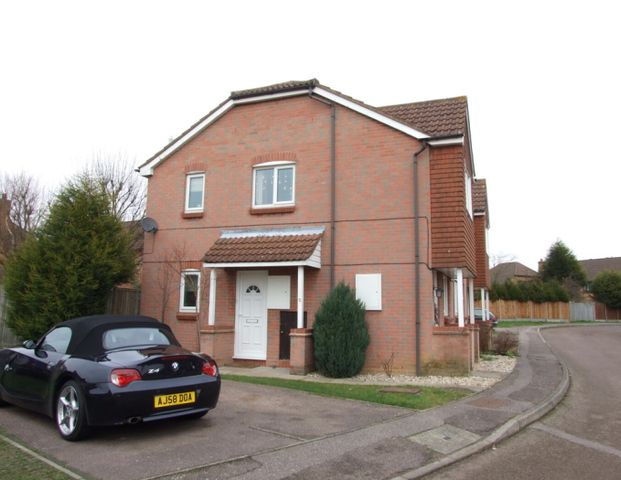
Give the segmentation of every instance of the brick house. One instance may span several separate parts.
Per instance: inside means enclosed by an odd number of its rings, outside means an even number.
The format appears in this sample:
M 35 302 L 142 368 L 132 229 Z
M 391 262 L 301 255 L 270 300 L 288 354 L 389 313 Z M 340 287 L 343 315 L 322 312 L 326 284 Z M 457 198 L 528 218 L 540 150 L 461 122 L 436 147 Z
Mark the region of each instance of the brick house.
M 474 287 L 480 290 L 480 297 L 481 307 L 486 310 L 489 310 L 489 289 L 491 286 L 491 277 L 489 265 L 489 257 L 487 252 L 488 236 L 488 231 L 490 224 L 487 193 L 486 179 L 474 179 L 473 198 L 474 225 L 475 237 L 476 259 L 477 276 L 474 281 Z
M 504 283 L 509 280 L 516 282 L 521 282 L 530 281 L 539 278 L 539 273 L 533 270 L 519 262 L 504 262 L 494 266 L 490 271 L 491 279 L 492 283 Z
M 588 285 L 590 285 L 598 274 L 604 271 L 612 271 L 621 272 L 621 257 L 609 257 L 605 258 L 579 260 L 579 263 L 584 270 L 587 278 Z
M 484 213 L 473 209 L 474 172 L 466 97 L 374 108 L 310 79 L 231 93 L 230 97 L 140 166 L 139 173 L 148 178 L 147 215 L 156 221 L 158 229 L 145 234 L 143 263 L 141 313 L 161 318 L 171 326 L 184 345 L 213 355 L 222 364 L 286 366 L 301 374 L 312 368 L 312 323 L 319 304 L 336 282 L 343 281 L 355 287 L 357 296 L 365 303 L 371 341 L 364 370 L 382 370 L 382 363 L 394 355 L 394 371 L 423 373 L 445 368 L 467 371 L 478 358 L 477 328 L 469 321 L 473 318 L 475 281 L 479 269 L 484 277 L 477 287 L 487 289 L 486 237 L 474 233 L 478 216 L 488 228 L 486 194 Z

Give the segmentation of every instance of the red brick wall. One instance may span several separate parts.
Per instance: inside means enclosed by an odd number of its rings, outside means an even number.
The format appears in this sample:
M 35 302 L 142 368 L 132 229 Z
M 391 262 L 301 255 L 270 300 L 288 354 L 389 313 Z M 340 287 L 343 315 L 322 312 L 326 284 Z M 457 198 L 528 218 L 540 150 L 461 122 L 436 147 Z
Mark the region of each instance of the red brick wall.
M 305 274 L 305 306 L 311 328 L 318 305 L 328 292 L 330 275 L 330 107 L 307 97 L 295 97 L 290 99 L 237 106 L 157 167 L 149 182 L 147 214 L 157 220 L 159 229 L 144 256 L 142 312 L 159 316 L 161 293 L 155 277 L 163 259 L 176 246 L 182 246 L 187 260 L 199 260 L 218 237 L 222 229 L 258 226 L 323 225 L 326 229 L 322 242 L 322 269 L 307 268 Z M 355 285 L 355 273 L 382 273 L 383 311 L 366 314 L 372 338 L 365 369 L 381 371 L 381 363 L 395 353 L 395 371 L 414 369 L 413 197 L 414 193 L 412 154 L 421 146 L 415 139 L 344 108 L 337 107 L 336 279 Z M 255 215 L 250 212 L 252 189 L 252 167 L 258 157 L 275 158 L 285 155 L 296 160 L 295 211 L 288 213 Z M 431 352 L 431 330 L 433 319 L 432 277 L 429 269 L 430 257 L 427 219 L 431 217 L 429 157 L 425 152 L 419 157 L 419 204 L 421 219 L 421 299 L 423 352 Z M 182 219 L 186 170 L 202 163 L 205 170 L 205 210 L 202 218 Z M 220 270 L 218 274 L 216 316 L 216 325 L 232 325 L 235 321 L 235 270 Z M 165 315 L 184 344 L 194 348 L 195 322 L 181 322 L 176 319 L 178 282 Z M 269 312 L 268 358 L 272 363 L 278 356 L 276 328 L 278 311 Z M 204 271 L 205 280 L 201 298 L 200 328 L 207 325 L 208 271 Z M 276 275 L 291 274 L 292 310 L 296 309 L 295 294 L 297 279 L 295 270 L 275 270 Z
M 486 242 L 486 215 L 476 215 L 474 218 L 475 242 L 476 246 L 476 258 L 477 276 L 474 281 L 475 287 L 478 288 L 490 288 L 489 260 Z
M 466 209 L 464 176 L 466 166 L 464 160 L 464 146 L 448 146 L 444 147 L 433 147 L 431 151 L 431 169 L 430 173 L 431 189 L 431 231 L 433 268 L 450 268 L 455 267 L 466 268 L 476 275 L 474 223 Z
M 468 373 L 473 367 L 475 362 L 478 362 L 478 327 L 467 327 L 463 328 L 455 327 L 435 327 L 433 330 L 432 345 L 433 343 L 432 357 L 424 360 L 424 371 L 428 374 L 461 374 Z

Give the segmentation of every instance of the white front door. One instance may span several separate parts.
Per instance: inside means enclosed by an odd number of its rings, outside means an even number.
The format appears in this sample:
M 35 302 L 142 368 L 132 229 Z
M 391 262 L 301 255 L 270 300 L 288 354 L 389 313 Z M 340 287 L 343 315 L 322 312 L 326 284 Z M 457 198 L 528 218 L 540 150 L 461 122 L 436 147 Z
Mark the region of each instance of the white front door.
M 235 358 L 265 360 L 267 351 L 267 289 L 268 271 L 237 271 L 237 280 L 236 320 L 235 331 Z

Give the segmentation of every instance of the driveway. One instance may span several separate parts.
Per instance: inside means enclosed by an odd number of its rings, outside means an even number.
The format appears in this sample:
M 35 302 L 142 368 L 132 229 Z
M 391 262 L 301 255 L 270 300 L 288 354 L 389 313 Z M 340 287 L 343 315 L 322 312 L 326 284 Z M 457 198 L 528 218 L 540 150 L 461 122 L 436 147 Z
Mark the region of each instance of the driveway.
M 87 475 L 101 479 L 140 479 L 163 476 L 182 470 L 209 465 L 209 479 L 251 472 L 256 466 L 248 456 L 271 452 L 375 424 L 404 415 L 411 415 L 411 411 L 398 408 L 316 396 L 290 390 L 224 381 L 218 407 L 201 420 L 180 420 L 97 430 L 91 438 L 77 443 L 64 442 L 59 438 L 52 420 L 14 407 L 0 408 L 0 425 L 13 437 Z M 191 473 L 184 478 L 194 477 Z M 204 469 L 201 478 L 205 478 Z

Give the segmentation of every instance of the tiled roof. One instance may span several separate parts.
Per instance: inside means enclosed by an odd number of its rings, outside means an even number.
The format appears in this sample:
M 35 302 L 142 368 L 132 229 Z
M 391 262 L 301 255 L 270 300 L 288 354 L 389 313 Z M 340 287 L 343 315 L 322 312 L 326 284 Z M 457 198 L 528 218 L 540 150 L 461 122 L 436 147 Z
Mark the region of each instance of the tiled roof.
M 381 107 L 374 107 L 343 93 L 320 84 L 316 78 L 302 81 L 290 81 L 267 86 L 231 92 L 230 99 L 239 99 L 303 89 L 310 89 L 318 86 L 353 102 L 394 119 L 432 136 L 448 136 L 460 134 L 464 134 L 466 129 L 467 101 L 466 97 L 459 97 Z
M 538 276 L 537 272 L 518 262 L 508 262 L 504 263 L 501 263 L 490 269 L 491 278 L 493 283 L 503 283 L 507 280 L 516 278 L 516 277 L 524 279 L 533 278 Z
M 238 99 L 262 95 L 298 90 L 305 88 L 309 89 L 319 85 L 319 81 L 316 79 L 309 79 L 311 80 L 299 81 L 290 81 L 257 88 L 235 91 L 231 92 L 230 99 Z
M 273 262 L 306 261 L 313 253 L 322 236 L 321 232 L 316 234 L 290 235 L 266 235 L 231 237 L 221 236 L 205 254 L 203 261 L 207 263 L 240 263 Z
M 580 260 L 579 262 L 582 266 L 587 276 L 588 281 L 592 281 L 599 273 L 606 270 L 621 271 L 621 257 L 610 257 L 606 258 L 594 259 Z
M 418 129 L 433 137 L 438 137 L 456 135 L 466 133 L 467 104 L 467 98 L 464 96 L 452 98 L 380 107 L 377 110 L 399 119 L 413 127 Z
M 235 91 L 231 92 L 230 97 L 199 120 L 140 165 L 141 174 L 148 176 L 152 174 L 153 168 L 163 161 L 173 152 L 186 142 L 200 129 L 204 128 L 213 122 L 218 112 L 226 112 L 236 101 L 266 95 L 306 90 L 310 92 L 317 89 L 336 95 L 345 101 L 350 101 L 387 119 L 393 120 L 407 128 L 409 134 L 417 138 L 436 137 L 447 137 L 459 135 L 465 135 L 467 128 L 467 97 L 460 97 L 380 107 L 374 107 L 321 84 L 317 79 L 298 81 L 289 81 L 256 88 Z
M 474 183 L 473 194 L 473 209 L 475 213 L 488 213 L 487 191 L 486 186 L 486 179 L 475 179 Z

